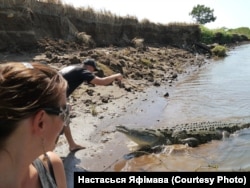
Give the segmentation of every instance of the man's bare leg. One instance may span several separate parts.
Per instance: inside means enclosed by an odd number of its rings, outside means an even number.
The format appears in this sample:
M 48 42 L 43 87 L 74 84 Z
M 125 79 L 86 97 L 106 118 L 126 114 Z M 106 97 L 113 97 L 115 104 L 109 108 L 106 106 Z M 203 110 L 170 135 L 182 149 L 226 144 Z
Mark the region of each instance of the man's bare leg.
M 64 134 L 67 140 L 69 145 L 69 149 L 71 152 L 83 149 L 87 148 L 86 147 L 76 144 L 74 140 L 73 139 L 70 128 L 69 124 L 68 126 L 64 127 Z

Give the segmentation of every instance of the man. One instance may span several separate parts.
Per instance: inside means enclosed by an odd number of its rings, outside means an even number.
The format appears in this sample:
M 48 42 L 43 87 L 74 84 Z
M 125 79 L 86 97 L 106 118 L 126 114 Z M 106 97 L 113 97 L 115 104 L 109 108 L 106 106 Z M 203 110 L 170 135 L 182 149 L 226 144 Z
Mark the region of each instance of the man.
M 114 81 L 116 80 L 120 81 L 124 77 L 119 73 L 115 74 L 105 77 L 102 78 L 95 75 L 94 72 L 99 70 L 95 61 L 96 60 L 90 59 L 86 59 L 88 60 L 83 61 L 83 65 L 79 66 L 71 65 L 64 68 L 60 70 L 60 72 L 67 81 L 68 83 L 67 97 L 68 97 L 73 93 L 76 88 L 84 82 L 85 82 L 96 85 L 108 85 Z M 82 149 L 85 149 L 85 147 L 77 144 L 75 142 L 73 139 L 70 128 L 69 124 L 68 122 L 68 126 L 64 127 L 64 133 L 69 145 L 69 150 L 72 152 Z

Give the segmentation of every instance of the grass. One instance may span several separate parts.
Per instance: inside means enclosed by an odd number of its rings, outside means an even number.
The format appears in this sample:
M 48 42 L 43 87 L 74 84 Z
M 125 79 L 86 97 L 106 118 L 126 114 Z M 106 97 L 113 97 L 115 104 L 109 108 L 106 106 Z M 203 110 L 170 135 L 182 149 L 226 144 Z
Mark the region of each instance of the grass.
M 91 112 L 92 116 L 97 116 L 98 114 L 97 109 L 96 111 L 96 107 L 97 106 L 93 105 L 91 107 Z
M 201 32 L 201 42 L 208 44 L 217 43 L 223 45 L 223 44 L 227 44 L 245 41 L 248 40 L 250 40 L 250 29 L 245 27 L 243 27 L 235 29 L 231 29 L 223 28 L 211 30 L 202 25 L 200 26 Z

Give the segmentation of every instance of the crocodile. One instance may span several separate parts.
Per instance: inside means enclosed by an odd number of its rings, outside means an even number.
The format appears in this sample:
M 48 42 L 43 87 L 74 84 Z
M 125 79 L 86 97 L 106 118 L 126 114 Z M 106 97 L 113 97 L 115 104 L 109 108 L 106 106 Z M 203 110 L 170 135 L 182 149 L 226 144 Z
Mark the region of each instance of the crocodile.
M 160 146 L 161 145 L 184 144 L 186 144 L 191 147 L 196 147 L 202 144 L 207 143 L 213 140 L 221 140 L 224 138 L 228 137 L 233 133 L 239 130 L 250 127 L 250 123 L 243 123 L 235 122 L 237 123 L 227 122 L 221 122 L 215 121 L 213 122 L 203 122 L 191 123 L 175 125 L 174 127 L 170 128 L 148 129 L 150 128 L 129 128 L 123 125 L 116 126 L 116 131 L 124 134 L 133 141 L 138 144 L 140 148 Z

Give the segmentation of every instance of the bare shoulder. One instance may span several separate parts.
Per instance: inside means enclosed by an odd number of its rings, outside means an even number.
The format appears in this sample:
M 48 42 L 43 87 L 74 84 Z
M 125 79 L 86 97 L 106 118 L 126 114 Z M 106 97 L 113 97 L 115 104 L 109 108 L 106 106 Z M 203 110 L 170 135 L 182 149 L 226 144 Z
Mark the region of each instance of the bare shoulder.
M 62 160 L 59 155 L 54 152 L 50 152 L 52 151 L 48 152 L 47 153 L 48 157 L 49 156 L 51 162 L 54 163 L 63 163 Z
M 55 177 L 56 181 L 58 187 L 62 188 L 66 188 L 67 187 L 66 176 L 64 168 L 63 162 L 59 155 L 54 152 L 47 152 L 48 157 L 49 156 L 51 163 L 53 167 Z

